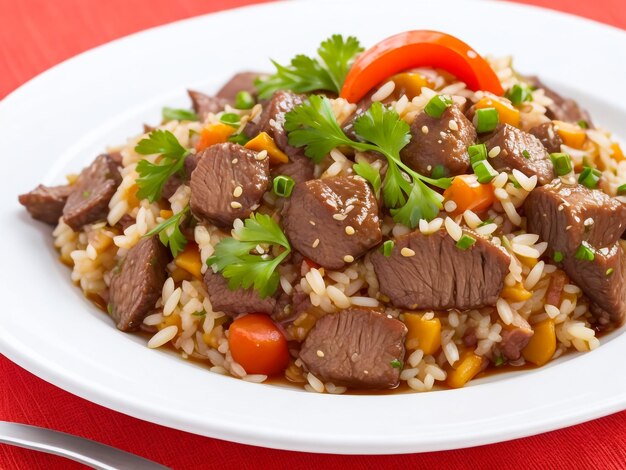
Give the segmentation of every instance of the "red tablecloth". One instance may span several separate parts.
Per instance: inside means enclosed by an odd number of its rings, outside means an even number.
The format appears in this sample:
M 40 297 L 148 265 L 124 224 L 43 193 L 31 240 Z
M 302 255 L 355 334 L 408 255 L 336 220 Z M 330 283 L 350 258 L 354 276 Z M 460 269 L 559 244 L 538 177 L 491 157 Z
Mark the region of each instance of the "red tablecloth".
M 626 412 L 562 430 L 511 442 L 456 451 L 398 456 L 352 456 L 318 455 L 278 451 L 235 444 L 189 434 L 152 424 L 111 411 L 67 393 L 41 380 L 0 356 L 0 419 L 43 426 L 94 439 L 147 457 L 177 469 L 204 468 L 236 469 L 285 468 L 315 469 L 320 468 L 458 468 L 626 468 Z M 0 0 L 0 98 L 30 78 L 72 55 L 121 36 L 149 27 L 200 14 L 253 3 L 258 0 Z M 577 14 L 626 29 L 626 8 L 623 0 L 597 0 L 590 2 L 563 0 L 522 0 L 526 2 Z M 81 467 L 66 460 L 12 447 L 0 445 L 0 469 L 64 469 Z

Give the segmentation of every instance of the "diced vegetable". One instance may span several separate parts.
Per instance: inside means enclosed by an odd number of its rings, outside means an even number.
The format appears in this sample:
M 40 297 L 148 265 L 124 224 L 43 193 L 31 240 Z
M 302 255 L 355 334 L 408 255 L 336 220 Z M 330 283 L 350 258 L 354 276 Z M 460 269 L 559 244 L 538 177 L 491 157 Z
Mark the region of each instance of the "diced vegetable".
M 585 143 L 586 139 L 586 134 L 585 129 L 573 124 L 561 121 L 555 121 L 555 128 L 558 134 L 561 138 L 564 144 L 572 148 L 581 149 Z
M 498 173 L 491 165 L 487 160 L 481 160 L 474 163 L 472 167 L 479 183 L 484 184 L 491 182 L 498 174 Z
M 559 262 L 561 262 L 564 258 L 564 256 L 562 252 L 560 251 L 555 251 L 553 255 L 553 260 L 558 263 Z
M 475 144 L 477 145 L 472 145 L 468 147 L 468 152 L 470 160 L 470 164 L 473 165 L 477 162 L 481 160 L 486 160 L 488 153 L 485 144 Z
M 196 146 L 196 151 L 201 151 L 215 144 L 226 142 L 230 136 L 237 130 L 232 126 L 220 122 L 221 123 L 210 124 L 203 128 L 200 134 L 200 138 Z
M 522 354 L 525 360 L 538 366 L 542 366 L 551 360 L 556 350 L 557 345 L 554 321 L 551 319 L 546 319 L 533 326 L 534 333 L 526 347 L 522 350 Z
M 243 147 L 259 152 L 265 150 L 269 156 L 271 164 L 280 164 L 289 162 L 288 156 L 280 150 L 272 138 L 266 132 L 262 132 L 246 143 Z
M 532 297 L 532 293 L 525 289 L 522 283 L 518 282 L 512 286 L 504 286 L 501 292 L 501 297 L 513 302 L 525 301 Z
M 443 192 L 444 200 L 452 200 L 456 205 L 455 214 L 459 214 L 469 209 L 475 212 L 480 212 L 489 208 L 495 200 L 494 189 L 491 184 L 480 184 L 475 175 L 460 175 L 455 177 L 450 187 Z
M 292 191 L 295 185 L 295 181 L 291 177 L 284 175 L 277 175 L 273 180 L 273 192 L 278 196 L 287 198 L 291 196 Z
M 446 70 L 468 85 L 471 90 L 486 90 L 498 95 L 503 95 L 503 89 L 497 76 L 486 60 L 464 42 L 450 35 L 436 31 L 414 30 L 394 35 L 378 43 L 360 55 L 352 66 L 344 82 L 340 96 L 355 104 L 372 89 L 393 74 L 421 66 L 429 66 Z
M 440 118 L 445 111 L 452 103 L 452 101 L 450 97 L 446 95 L 437 95 L 431 98 L 424 108 L 424 112 L 431 117 L 436 118 Z
M 519 127 L 520 121 L 520 111 L 507 102 L 489 97 L 482 97 L 475 105 L 476 109 L 482 109 L 495 108 L 498 114 L 499 122 L 508 124 L 515 127 Z
M 522 83 L 513 85 L 507 92 L 505 96 L 511 101 L 513 105 L 518 106 L 524 102 L 533 100 L 532 91 L 528 85 Z
M 161 209 L 159 212 L 159 216 L 164 219 L 168 219 L 173 216 L 173 211 L 171 210 L 165 209 Z
M 615 142 L 611 144 L 612 155 L 613 159 L 618 162 L 625 160 L 626 158 L 619 144 L 620 143 Z
M 202 265 L 198 246 L 195 243 L 191 242 L 186 245 L 184 250 L 175 257 L 174 261 L 176 266 L 187 271 L 194 276 L 198 278 L 202 277 L 201 271 Z
M 464 234 L 458 241 L 456 244 L 456 247 L 462 250 L 466 250 L 470 248 L 476 241 L 476 239 L 468 235 Z
M 421 74 L 417 73 L 400 73 L 393 76 L 391 79 L 395 84 L 394 95 L 398 97 L 406 95 L 409 100 L 413 99 L 416 96 L 420 96 L 422 87 L 434 88 L 434 84 Z
M 499 117 L 498 112 L 495 108 L 491 107 L 492 108 L 477 109 L 474 118 L 473 123 L 478 133 L 485 133 L 493 131 L 497 126 L 499 122 Z
M 388 240 L 383 243 L 382 247 L 382 251 L 385 257 L 390 257 L 395 244 L 396 243 L 392 240 Z
M 452 370 L 449 371 L 446 382 L 447 385 L 453 388 L 460 388 L 462 387 L 480 372 L 483 364 L 484 358 L 475 354 L 473 351 L 469 350 L 462 354 L 461 358 L 457 362 Z
M 599 181 L 602 176 L 602 172 L 594 168 L 590 167 L 584 167 L 584 168 L 580 175 L 579 174 L 578 182 L 590 189 L 596 189 L 598 185 Z
M 569 174 L 572 170 L 572 164 L 570 156 L 566 153 L 551 153 L 550 156 L 557 176 L 563 176 Z
M 414 313 L 404 313 L 404 321 L 408 331 L 406 338 L 407 347 L 413 349 L 419 348 L 427 355 L 436 353 L 439 349 L 441 345 L 441 321 L 437 318 L 433 318 L 429 320 L 425 320 L 422 314 Z
M 575 258 L 580 260 L 593 261 L 595 257 L 595 253 L 593 249 L 587 242 L 583 241 L 579 246 L 575 253 Z
M 289 360 L 289 355 L 287 342 L 282 332 L 267 315 L 251 313 L 239 318 L 232 323 L 229 329 L 229 346 L 234 360 L 238 363 L 250 374 L 257 374 L 272 375 L 280 373 L 287 367 Z

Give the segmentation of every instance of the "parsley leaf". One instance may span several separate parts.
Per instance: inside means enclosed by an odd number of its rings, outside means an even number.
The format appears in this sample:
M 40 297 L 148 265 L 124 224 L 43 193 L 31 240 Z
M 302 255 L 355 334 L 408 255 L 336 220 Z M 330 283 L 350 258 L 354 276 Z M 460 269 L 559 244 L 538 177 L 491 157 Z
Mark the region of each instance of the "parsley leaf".
M 160 130 L 154 130 L 149 135 L 147 139 L 142 139 L 135 148 L 136 152 L 143 155 L 161 154 L 161 159 L 157 163 L 153 163 L 147 160 L 141 160 L 137 165 L 136 169 L 139 175 L 137 182 L 139 189 L 137 193 L 138 198 L 143 199 L 148 199 L 151 203 L 161 198 L 163 187 L 170 176 L 183 170 L 185 158 L 190 154 L 189 150 L 185 149 L 171 132 Z
M 382 184 L 381 179 L 380 172 L 370 164 L 366 161 L 361 161 L 361 162 L 354 164 L 353 167 L 354 172 L 369 182 L 373 189 L 377 197 Z
M 426 185 L 426 183 L 444 189 L 451 184 L 451 178 L 428 178 L 414 171 L 401 161 L 400 151 L 410 140 L 410 128 L 395 111 L 386 108 L 379 102 L 373 103 L 369 109 L 354 121 L 354 131 L 364 142 L 351 140 L 338 125 L 327 97 L 315 95 L 285 115 L 285 128 L 288 133 L 289 144 L 295 147 L 305 147 L 305 154 L 318 163 L 334 148 L 343 145 L 362 151 L 374 151 L 386 156 L 388 167 L 382 187 L 384 204 L 391 210 L 393 219 L 413 229 L 422 218 L 430 220 L 437 215 L 442 206 L 442 196 Z M 356 172 L 363 171 L 363 167 L 357 167 Z
M 317 59 L 302 54 L 294 56 L 289 65 L 282 65 L 273 60 L 271 60 L 277 71 L 265 80 L 257 80 L 255 84 L 258 90 L 259 98 L 264 99 L 269 98 L 275 91 L 286 89 L 301 93 L 319 90 L 327 90 L 339 93 L 348 72 L 356 55 L 363 50 L 356 38 L 352 37 L 345 39 L 340 35 L 334 35 L 321 43 L 318 52 L 323 64 Z
M 178 109 L 174 108 L 164 107 L 162 110 L 162 117 L 165 122 L 174 120 L 185 121 L 198 121 L 199 119 L 198 115 L 193 111 L 185 109 Z
M 189 206 L 186 206 L 182 211 L 172 216 L 154 228 L 145 235 L 145 237 L 149 237 L 158 234 L 160 240 L 162 244 L 169 247 L 173 257 L 176 257 L 179 253 L 183 251 L 187 243 L 187 239 L 180 230 L 180 226 L 189 212 Z
M 279 275 L 276 270 L 278 266 L 291 252 L 290 244 L 279 226 L 270 216 L 258 213 L 252 215 L 244 221 L 244 226 L 235 232 L 236 238 L 226 238 L 220 241 L 215 248 L 215 253 L 207 260 L 207 264 L 217 272 L 221 272 L 228 281 L 229 289 L 234 290 L 241 287 L 245 289 L 254 287 L 262 298 L 272 295 L 278 287 L 279 281 Z M 273 258 L 266 254 L 258 255 L 249 253 L 259 244 L 269 244 L 278 246 L 284 249 L 279 255 Z

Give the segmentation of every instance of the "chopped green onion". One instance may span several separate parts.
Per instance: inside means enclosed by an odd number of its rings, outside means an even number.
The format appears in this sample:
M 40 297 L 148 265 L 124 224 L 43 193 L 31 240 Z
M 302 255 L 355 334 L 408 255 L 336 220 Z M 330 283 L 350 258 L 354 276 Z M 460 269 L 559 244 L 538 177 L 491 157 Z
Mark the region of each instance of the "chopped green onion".
M 579 120 L 577 123 L 580 128 L 584 129 L 588 129 L 589 127 L 589 125 L 587 121 L 583 120 Z
M 611 276 L 609 275 L 613 274 L 614 270 L 613 268 L 608 268 L 606 271 L 606 276 Z
M 531 156 L 528 150 L 523 150 L 522 153 L 523 157 L 527 159 L 530 159 Z
M 228 140 L 230 142 L 236 143 L 243 146 L 244 145 L 251 139 L 246 136 L 242 131 L 241 133 L 237 134 L 235 134 L 229 137 Z
M 575 256 L 576 259 L 589 261 L 593 261 L 595 257 L 595 253 L 592 247 L 588 245 L 588 243 L 583 241 L 576 251 Z
M 494 364 L 496 367 L 503 366 L 501 365 L 505 364 L 506 360 L 503 354 L 499 354 L 499 355 L 495 357 L 495 361 Z
M 287 198 L 290 196 L 295 185 L 295 181 L 291 177 L 284 175 L 277 175 L 273 180 L 273 190 L 276 195 Z
M 235 103 L 235 108 L 240 109 L 250 109 L 254 106 L 255 102 L 254 98 L 252 96 L 249 92 L 245 91 L 240 91 L 236 94 Z
M 452 103 L 451 97 L 444 95 L 437 95 L 430 99 L 430 100 L 425 107 L 424 110 L 428 115 L 434 118 L 440 118 L 445 111 Z
M 517 106 L 526 101 L 532 101 L 532 96 L 530 88 L 524 84 L 515 84 L 506 92 L 506 96 L 513 104 Z
M 403 365 L 401 361 L 398 359 L 393 359 L 390 363 L 390 364 L 392 368 L 401 369 Z
M 162 117 L 164 121 L 170 121 L 174 120 L 185 121 L 199 121 L 198 115 L 194 112 L 190 110 L 184 109 L 179 109 L 164 107 L 162 110 Z
M 494 170 L 490 163 L 486 160 L 480 160 L 472 165 L 473 170 L 477 177 L 478 182 L 482 184 L 486 184 L 492 181 L 498 174 L 498 172 Z
M 579 176 L 578 182 L 590 189 L 596 189 L 599 181 L 602 175 L 602 174 L 599 170 L 589 167 L 585 167 Z
M 206 315 L 206 311 L 204 310 L 200 310 L 202 311 L 197 311 L 191 314 L 194 316 L 201 317 Z
M 508 180 L 514 187 L 518 189 L 522 187 L 521 186 L 515 176 L 511 174 L 509 175 L 508 176 Z
M 476 110 L 474 120 L 474 124 L 478 133 L 484 133 L 493 131 L 497 126 L 499 122 L 499 116 L 498 111 L 494 108 L 484 108 Z
M 563 176 L 569 174 L 572 170 L 572 164 L 570 156 L 566 153 L 551 153 L 550 156 L 557 176 Z
M 555 251 L 553 255 L 553 260 L 558 263 L 559 262 L 561 262 L 564 258 L 564 256 L 562 252 L 560 251 Z
M 234 113 L 225 113 L 220 117 L 220 121 L 221 123 L 229 125 L 233 127 L 239 127 L 240 123 L 240 116 Z
M 479 227 L 485 226 L 489 224 L 493 223 L 493 219 L 491 218 L 489 218 L 481 222 L 478 226 Z
M 447 168 L 443 165 L 438 165 L 433 168 L 433 169 L 431 173 L 431 177 L 435 179 L 443 178 L 447 176 L 448 172 Z
M 383 255 L 386 257 L 390 257 L 395 244 L 396 243 L 392 240 L 388 240 L 383 243 L 382 248 Z
M 476 241 L 476 239 L 468 235 L 464 234 L 458 241 L 456 244 L 456 247 L 462 250 L 466 250 L 472 246 Z
M 486 145 L 484 144 L 475 144 L 477 145 L 472 145 L 468 147 L 468 151 L 470 162 L 472 166 L 477 162 L 481 160 L 486 160 L 488 155 Z
M 107 306 L 107 311 L 109 315 L 111 315 L 113 310 L 113 305 L 110 303 L 108 303 Z
M 626 184 L 621 184 L 617 189 L 617 195 L 622 195 L 626 194 Z

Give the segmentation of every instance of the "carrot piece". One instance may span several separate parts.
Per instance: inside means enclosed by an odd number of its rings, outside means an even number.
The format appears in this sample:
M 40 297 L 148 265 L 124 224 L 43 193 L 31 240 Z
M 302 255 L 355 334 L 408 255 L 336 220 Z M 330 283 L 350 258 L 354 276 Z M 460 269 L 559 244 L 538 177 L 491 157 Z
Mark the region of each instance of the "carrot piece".
M 612 155 L 613 159 L 618 162 L 625 160 L 626 158 L 619 144 L 620 143 L 615 142 L 611 144 Z
M 433 354 L 438 351 L 441 345 L 441 321 L 437 318 L 433 318 L 429 320 L 425 320 L 421 314 L 407 312 L 404 315 L 404 322 L 408 330 L 406 338 L 407 349 L 416 349 L 408 345 L 416 344 L 417 348 L 421 349 L 426 355 Z
M 450 187 L 445 190 L 443 194 L 445 201 L 451 200 L 456 204 L 456 208 L 453 213 L 456 215 L 460 214 L 469 209 L 475 212 L 480 212 L 485 210 L 491 206 L 495 200 L 494 189 L 492 184 L 479 184 L 475 175 L 460 175 L 455 177 Z
M 173 216 L 173 211 L 163 209 L 165 210 L 160 210 L 159 213 L 160 217 L 164 219 L 168 219 Z
M 476 109 L 495 108 L 498 112 L 500 122 L 508 124 L 515 127 L 519 127 L 520 121 L 520 112 L 511 104 L 498 99 L 494 97 L 485 96 L 478 101 L 475 105 Z
M 448 374 L 446 381 L 447 385 L 453 388 L 460 388 L 462 387 L 480 372 L 483 364 L 484 358 L 475 354 L 472 350 L 467 350 L 455 364 L 453 369 Z
M 559 121 L 554 121 L 556 130 L 565 145 L 577 149 L 582 149 L 587 138 L 585 130 L 576 125 L 570 123 Z
M 517 302 L 527 300 L 532 297 L 532 293 L 525 289 L 522 283 L 518 282 L 513 286 L 504 286 L 501 292 L 501 297 L 502 297 L 513 302 Z
M 542 366 L 551 360 L 556 350 L 557 341 L 556 337 L 554 320 L 550 319 L 546 319 L 534 325 L 533 329 L 534 333 L 526 347 L 522 350 L 522 354 L 525 360 L 538 366 Z
M 287 342 L 282 332 L 267 315 L 251 313 L 239 318 L 232 323 L 229 329 L 229 344 L 233 359 L 245 369 L 247 373 L 254 374 L 274 375 L 283 371 L 287 367 L 289 360 L 289 355 Z
M 181 253 L 178 254 L 174 260 L 176 266 L 188 272 L 197 278 L 201 278 L 202 276 L 201 272 L 202 264 L 198 247 L 195 243 L 189 242 Z
M 212 145 L 225 142 L 236 130 L 234 127 L 223 123 L 214 123 L 208 125 L 202 129 L 198 143 L 196 145 L 196 150 L 201 151 Z
M 271 164 L 281 164 L 290 162 L 288 156 L 280 150 L 272 138 L 266 132 L 262 132 L 246 143 L 244 147 L 258 152 L 266 150 Z

